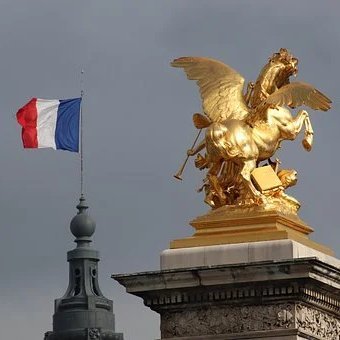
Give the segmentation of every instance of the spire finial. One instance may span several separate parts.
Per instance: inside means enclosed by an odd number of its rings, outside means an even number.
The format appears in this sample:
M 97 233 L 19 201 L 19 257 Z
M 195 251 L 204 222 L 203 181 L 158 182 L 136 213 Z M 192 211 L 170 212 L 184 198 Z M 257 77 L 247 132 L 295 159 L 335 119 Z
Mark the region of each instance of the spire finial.
M 88 208 L 87 204 L 85 203 L 86 201 L 84 194 L 82 193 L 79 199 L 79 202 L 77 206 L 76 207 L 78 210 L 78 214 L 86 213 L 86 211 Z
M 91 241 L 91 237 L 95 231 L 96 225 L 95 221 L 89 216 L 87 212 L 88 206 L 87 206 L 85 198 L 83 194 L 81 194 L 78 205 L 76 207 L 78 211 L 77 215 L 73 218 L 71 222 L 70 227 L 72 234 L 76 237 L 75 241 L 78 245 L 80 247 L 88 246 Z

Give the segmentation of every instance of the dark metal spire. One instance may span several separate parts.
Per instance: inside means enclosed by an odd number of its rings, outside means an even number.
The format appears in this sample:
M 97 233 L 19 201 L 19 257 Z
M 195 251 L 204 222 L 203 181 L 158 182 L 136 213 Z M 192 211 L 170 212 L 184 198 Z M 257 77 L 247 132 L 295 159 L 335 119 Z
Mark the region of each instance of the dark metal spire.
M 119 333 L 115 333 L 115 326 L 112 301 L 104 297 L 99 287 L 98 280 L 98 272 L 99 252 L 90 247 L 91 238 L 95 231 L 96 225 L 94 220 L 88 215 L 86 201 L 82 194 L 79 203 L 77 206 L 78 212 L 71 222 L 70 227 L 72 233 L 76 238 L 77 247 L 67 253 L 67 259 L 69 263 L 69 284 L 65 294 L 62 298 L 55 300 L 55 312 L 53 318 L 53 331 L 45 333 L 45 340 L 91 340 L 95 339 L 108 340 L 123 340 L 123 335 Z

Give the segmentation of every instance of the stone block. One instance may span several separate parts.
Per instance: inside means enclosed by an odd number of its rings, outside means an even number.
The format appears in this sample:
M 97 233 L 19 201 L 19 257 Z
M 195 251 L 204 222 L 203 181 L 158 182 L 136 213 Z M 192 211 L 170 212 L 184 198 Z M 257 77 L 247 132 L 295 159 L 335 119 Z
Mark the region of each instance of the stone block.
M 171 249 L 164 250 L 161 254 L 160 259 L 160 266 L 162 270 L 219 265 L 256 262 L 257 261 L 284 260 L 300 258 L 317 258 L 322 261 L 336 267 L 340 268 L 340 261 L 334 257 L 330 256 L 292 240 L 275 240 L 271 241 L 266 241 L 242 243 L 185 248 Z

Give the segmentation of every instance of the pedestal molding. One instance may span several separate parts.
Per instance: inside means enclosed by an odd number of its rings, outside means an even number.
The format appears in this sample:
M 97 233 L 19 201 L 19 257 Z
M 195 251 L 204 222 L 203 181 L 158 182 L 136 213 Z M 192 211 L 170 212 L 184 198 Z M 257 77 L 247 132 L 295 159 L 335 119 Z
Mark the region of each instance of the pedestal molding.
M 165 270 L 132 274 L 116 275 L 111 276 L 126 287 L 127 292 L 143 298 L 145 305 L 160 314 L 161 320 L 162 339 L 171 340 L 245 339 L 292 340 L 304 339 L 317 340 L 338 340 L 340 336 L 340 269 L 314 258 L 301 258 L 282 261 L 269 261 Z

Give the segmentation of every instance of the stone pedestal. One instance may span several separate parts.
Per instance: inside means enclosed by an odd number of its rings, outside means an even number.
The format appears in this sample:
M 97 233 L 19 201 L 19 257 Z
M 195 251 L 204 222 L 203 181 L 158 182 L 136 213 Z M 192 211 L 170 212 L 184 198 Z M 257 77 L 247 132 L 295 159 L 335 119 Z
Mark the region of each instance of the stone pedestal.
M 282 339 L 286 340 L 305 339 L 340 340 L 340 261 L 329 255 L 332 251 L 311 241 L 312 247 L 308 245 L 310 240 L 296 231 L 289 229 L 296 221 L 283 226 L 285 218 L 280 218 L 280 223 L 275 222 L 279 218 L 271 216 L 267 219 L 262 216 L 260 220 L 254 221 L 253 230 L 250 235 L 245 232 L 243 242 L 227 244 L 218 241 L 214 243 L 209 239 L 207 230 L 201 230 L 200 235 L 170 243 L 176 246 L 161 253 L 161 270 L 141 273 L 113 275 L 113 278 L 126 287 L 127 292 L 142 298 L 146 306 L 160 314 L 161 322 L 161 338 L 169 340 L 250 339 Z M 272 231 L 283 235 L 287 232 L 295 235 L 294 240 L 284 237 L 277 240 L 259 240 L 252 242 L 258 229 L 261 239 L 267 226 L 261 226 L 261 220 L 268 221 L 280 229 Z M 234 239 L 242 240 L 239 231 L 230 225 L 230 220 L 222 226 L 215 222 L 215 233 L 224 233 L 223 239 L 228 239 L 225 233 L 233 229 Z M 189 242 L 185 248 L 177 247 L 181 243 Z M 253 228 L 247 219 L 245 228 Z M 301 237 L 305 238 L 302 243 L 297 241 Z M 214 224 L 210 220 L 208 229 Z M 243 225 L 245 218 L 241 217 Z

